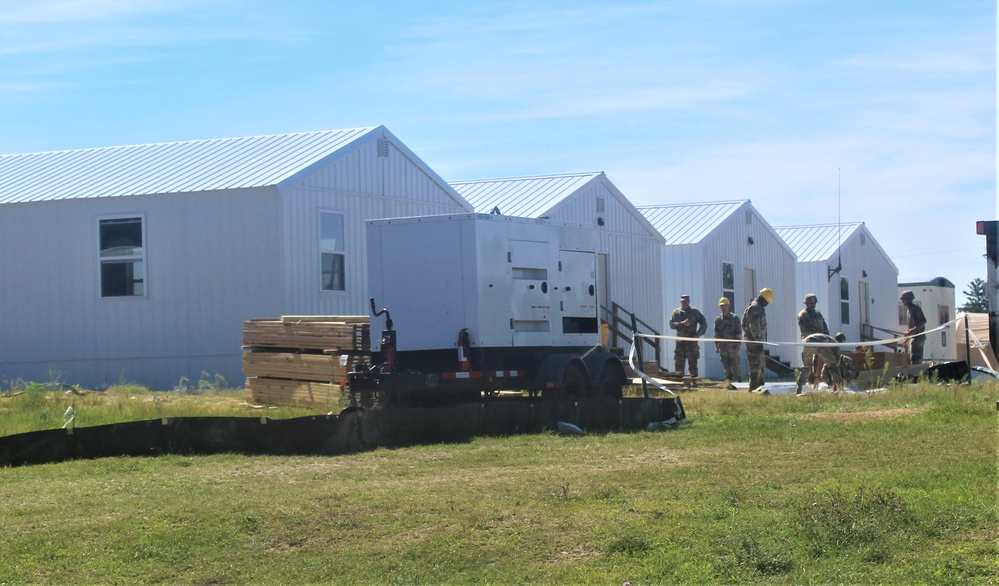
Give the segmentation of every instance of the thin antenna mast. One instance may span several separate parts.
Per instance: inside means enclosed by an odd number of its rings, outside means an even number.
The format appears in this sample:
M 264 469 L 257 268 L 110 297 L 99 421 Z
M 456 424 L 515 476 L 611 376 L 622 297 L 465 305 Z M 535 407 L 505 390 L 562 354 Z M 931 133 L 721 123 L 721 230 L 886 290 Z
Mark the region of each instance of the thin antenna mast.
M 837 267 L 835 268 L 827 267 L 828 274 L 827 277 L 827 281 L 831 281 L 832 277 L 837 274 L 842 270 L 841 259 L 841 174 L 841 170 L 838 166 L 837 171 L 837 179 L 838 183 L 837 192 L 837 240 Z

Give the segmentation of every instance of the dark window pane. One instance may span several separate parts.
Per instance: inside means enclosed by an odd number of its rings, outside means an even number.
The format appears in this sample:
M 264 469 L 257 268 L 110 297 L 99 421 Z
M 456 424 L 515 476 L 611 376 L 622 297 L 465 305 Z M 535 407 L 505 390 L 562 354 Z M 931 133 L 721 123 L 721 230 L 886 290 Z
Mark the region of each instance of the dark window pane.
M 140 296 L 144 294 L 144 284 L 142 280 L 142 263 L 138 261 L 130 262 L 105 262 L 101 264 L 101 297 Z
M 321 250 L 325 252 L 343 251 L 344 247 L 344 238 L 343 215 L 338 213 L 320 213 L 320 226 Z
M 722 263 L 722 288 L 726 290 L 734 290 L 734 267 L 732 263 Z
M 322 289 L 330 291 L 345 291 L 344 263 L 344 255 L 331 253 L 322 253 Z
M 142 223 L 141 218 L 127 218 L 123 219 L 100 220 L 100 256 L 104 257 L 140 255 L 143 251 L 142 232 Z

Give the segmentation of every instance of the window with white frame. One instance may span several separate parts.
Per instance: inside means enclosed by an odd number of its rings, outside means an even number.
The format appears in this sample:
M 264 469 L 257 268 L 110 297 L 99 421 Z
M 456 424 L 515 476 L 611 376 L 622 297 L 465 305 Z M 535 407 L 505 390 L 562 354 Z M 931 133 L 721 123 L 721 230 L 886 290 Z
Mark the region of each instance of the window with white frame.
M 345 264 L 344 241 L 344 217 L 342 213 L 322 211 L 320 215 L 320 242 L 322 291 L 345 292 Z
M 841 325 L 850 325 L 849 283 L 849 279 L 845 277 L 840 277 L 840 290 L 841 312 Z
M 145 295 L 145 258 L 143 216 L 99 219 L 99 246 L 101 297 L 140 297 Z
M 735 307 L 734 288 L 734 264 L 730 262 L 722 262 L 722 296 L 728 298 L 733 308 Z

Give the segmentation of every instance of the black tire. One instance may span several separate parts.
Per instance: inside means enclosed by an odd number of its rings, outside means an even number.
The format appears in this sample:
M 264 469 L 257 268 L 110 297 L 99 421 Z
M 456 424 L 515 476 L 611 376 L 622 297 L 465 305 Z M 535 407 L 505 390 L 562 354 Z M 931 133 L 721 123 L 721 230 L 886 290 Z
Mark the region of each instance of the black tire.
M 618 364 L 614 362 L 608 362 L 604 367 L 600 377 L 599 384 L 597 388 L 599 398 L 620 399 L 623 397 L 623 388 L 624 372 L 622 367 Z
M 567 366 L 557 393 L 557 398 L 561 400 L 576 400 L 586 398 L 589 391 L 589 384 L 585 372 L 577 365 L 571 364 Z

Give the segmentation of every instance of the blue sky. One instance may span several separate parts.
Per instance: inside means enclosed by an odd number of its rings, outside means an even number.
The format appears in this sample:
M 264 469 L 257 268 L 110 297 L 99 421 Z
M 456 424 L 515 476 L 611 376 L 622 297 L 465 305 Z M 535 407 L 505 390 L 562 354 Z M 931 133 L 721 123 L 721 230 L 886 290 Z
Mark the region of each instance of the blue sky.
M 996 3 L 991 0 L 950 1 L 788 0 L 501 2 L 382 2 L 215 0 L 0 0 L 0 154 L 385 125 L 446 180 L 602 170 L 637 205 L 749 199 L 773 226 L 863 221 L 899 267 L 901 280 L 943 276 L 955 282 L 959 304 L 970 280 L 985 277 L 984 238 L 975 234 L 975 220 L 996 218 Z

